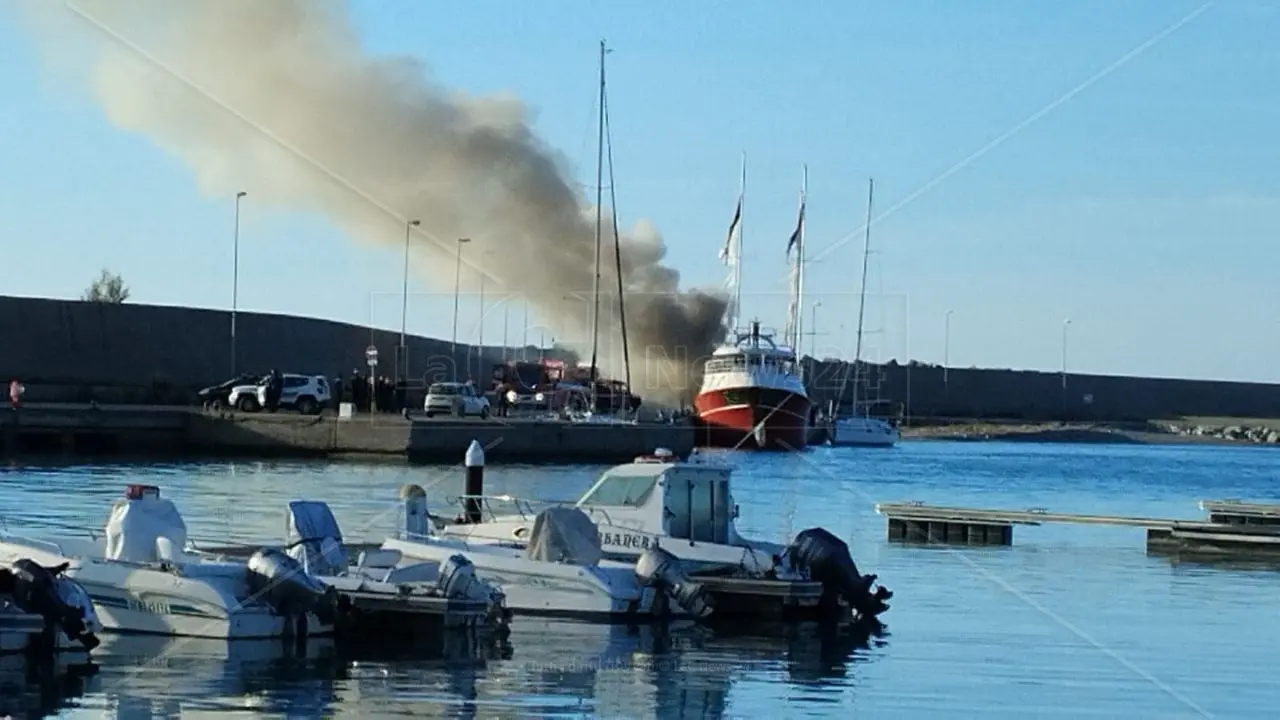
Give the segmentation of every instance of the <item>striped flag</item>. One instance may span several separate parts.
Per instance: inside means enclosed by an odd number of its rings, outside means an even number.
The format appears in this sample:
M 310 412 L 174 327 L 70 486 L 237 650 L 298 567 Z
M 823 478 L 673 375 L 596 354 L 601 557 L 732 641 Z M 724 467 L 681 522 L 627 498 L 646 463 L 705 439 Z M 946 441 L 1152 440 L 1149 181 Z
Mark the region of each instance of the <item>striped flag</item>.
M 787 247 L 787 255 L 790 256 L 793 248 L 797 248 L 800 245 L 802 236 L 805 212 L 805 202 L 802 200 L 800 207 L 797 225 L 789 239 Z
M 728 231 L 726 242 L 719 254 L 720 260 L 726 264 L 729 264 L 733 255 L 733 248 L 734 238 L 739 226 L 741 218 L 743 200 L 740 195 L 733 218 Z

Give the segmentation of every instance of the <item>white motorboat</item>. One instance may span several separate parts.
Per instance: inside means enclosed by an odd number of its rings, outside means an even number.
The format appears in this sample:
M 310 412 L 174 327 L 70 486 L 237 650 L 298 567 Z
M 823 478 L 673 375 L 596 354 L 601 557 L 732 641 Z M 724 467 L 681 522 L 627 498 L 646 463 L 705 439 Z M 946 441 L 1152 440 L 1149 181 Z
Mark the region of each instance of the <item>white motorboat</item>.
M 865 415 L 834 419 L 829 428 L 829 441 L 832 446 L 881 447 L 892 447 L 899 441 L 899 431 L 885 420 Z
M 9 568 L 0 568 L 0 653 L 34 650 L 48 652 L 64 650 L 91 651 L 99 645 L 98 635 L 102 627 L 87 593 L 81 585 L 63 575 L 64 567 L 47 568 L 27 558 L 20 558 Z
M 380 550 L 389 554 L 383 564 L 425 560 L 444 564 L 465 550 L 479 578 L 498 584 L 512 613 L 598 620 L 635 620 L 674 617 L 707 618 L 712 612 L 700 587 L 682 574 L 677 558 L 656 548 L 625 563 L 604 560 L 599 530 L 586 513 L 575 508 L 551 507 L 533 517 L 526 543 L 470 543 L 458 538 L 432 533 L 424 491 L 414 484 L 402 488 L 403 518 L 401 534 L 384 542 Z
M 822 528 L 802 530 L 789 546 L 743 538 L 734 525 L 739 512 L 730 490 L 731 467 L 695 453 L 687 463 L 662 448 L 653 454 L 607 470 L 573 506 L 587 513 L 598 527 L 604 556 L 621 561 L 634 561 L 649 550 L 659 548 L 679 558 L 695 583 L 704 575 L 790 580 L 806 579 L 820 582 L 833 598 L 843 599 L 860 617 L 874 617 L 885 611 L 892 593 L 883 587 L 872 589 L 877 576 L 860 574 L 844 542 Z M 486 542 L 522 546 L 532 543 L 536 504 L 510 497 L 470 499 L 467 504 L 473 511 L 443 525 L 441 533 L 474 544 Z M 511 509 L 505 513 L 493 511 L 494 502 L 505 502 Z
M 505 626 L 508 617 L 505 594 L 496 585 L 479 578 L 472 562 L 456 548 L 450 553 L 409 563 L 380 551 L 363 551 L 352 566 L 338 522 L 328 505 L 319 501 L 296 500 L 289 503 L 285 552 L 309 574 L 356 602 L 370 602 L 385 607 L 394 603 L 411 613 L 414 605 L 440 605 L 442 600 L 454 605 L 478 605 L 484 612 L 463 614 L 474 616 L 490 629 Z
M 124 498 L 113 506 L 104 537 L 39 539 L 0 534 L 0 563 L 26 558 L 46 567 L 63 567 L 62 576 L 77 582 L 87 591 L 105 632 L 140 633 L 221 639 L 260 638 L 325 634 L 332 632 L 338 606 L 337 592 L 307 574 L 297 562 L 278 550 L 260 550 L 247 562 L 217 562 L 189 554 L 186 549 L 186 525 L 176 507 L 153 486 L 130 485 Z

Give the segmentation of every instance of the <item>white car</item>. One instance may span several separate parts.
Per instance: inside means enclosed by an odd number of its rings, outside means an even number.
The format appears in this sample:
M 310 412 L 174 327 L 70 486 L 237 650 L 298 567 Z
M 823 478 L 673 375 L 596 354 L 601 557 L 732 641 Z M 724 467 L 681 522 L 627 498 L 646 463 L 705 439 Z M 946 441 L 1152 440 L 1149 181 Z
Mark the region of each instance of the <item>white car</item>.
M 322 375 L 311 376 L 287 373 L 282 375 L 282 387 L 279 405 L 282 409 L 292 408 L 303 414 L 315 414 L 331 402 L 331 393 L 329 381 Z M 257 412 L 266 406 L 267 378 L 263 377 L 257 384 L 236 386 L 231 391 L 228 397 L 228 405 L 243 412 Z
M 437 414 L 450 414 L 459 416 L 476 415 L 486 419 L 490 413 L 490 402 L 486 396 L 476 391 L 472 385 L 454 382 L 430 384 L 424 404 L 424 413 L 429 418 Z

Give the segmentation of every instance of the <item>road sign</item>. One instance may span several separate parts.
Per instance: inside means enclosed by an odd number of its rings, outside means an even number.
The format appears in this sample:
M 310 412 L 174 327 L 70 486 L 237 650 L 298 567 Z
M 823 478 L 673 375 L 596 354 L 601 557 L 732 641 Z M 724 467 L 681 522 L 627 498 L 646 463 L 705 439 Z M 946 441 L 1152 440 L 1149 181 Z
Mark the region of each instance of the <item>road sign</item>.
M 377 366 L 378 362 L 378 349 L 372 345 L 367 348 L 365 354 L 367 363 L 370 368 Z

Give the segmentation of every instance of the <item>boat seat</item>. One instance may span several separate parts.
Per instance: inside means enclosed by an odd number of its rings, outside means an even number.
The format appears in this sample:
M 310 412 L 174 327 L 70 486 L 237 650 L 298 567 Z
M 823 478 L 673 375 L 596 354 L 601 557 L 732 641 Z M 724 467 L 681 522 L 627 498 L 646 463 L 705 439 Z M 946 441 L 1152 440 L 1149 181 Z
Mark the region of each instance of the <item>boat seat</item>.
M 348 571 L 348 560 L 341 533 L 337 521 L 328 505 L 320 501 L 295 500 L 289 503 L 287 540 L 286 544 L 290 546 L 288 554 L 301 563 L 311 574 L 321 576 L 340 576 Z
M 191 559 L 182 547 L 174 543 L 170 538 L 162 536 L 156 539 L 156 551 L 158 560 L 161 562 L 177 565 L 187 564 Z
M 358 555 L 357 568 L 361 570 L 381 569 L 388 570 L 396 567 L 401 562 L 403 555 L 399 550 L 382 548 L 363 551 Z

